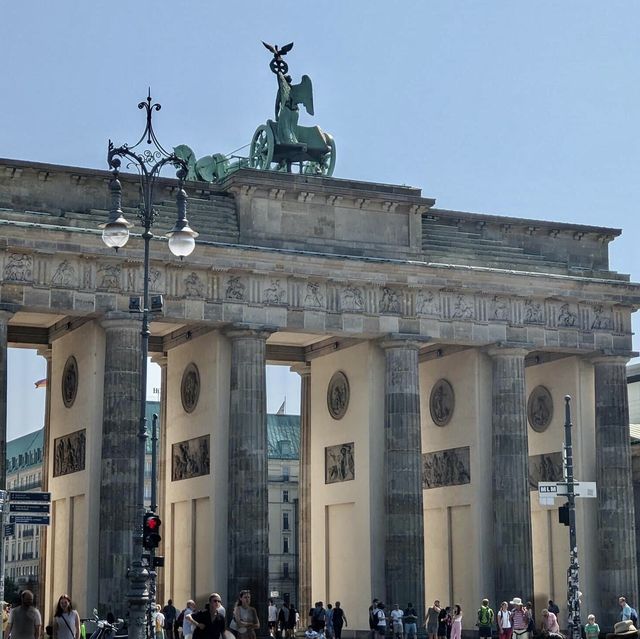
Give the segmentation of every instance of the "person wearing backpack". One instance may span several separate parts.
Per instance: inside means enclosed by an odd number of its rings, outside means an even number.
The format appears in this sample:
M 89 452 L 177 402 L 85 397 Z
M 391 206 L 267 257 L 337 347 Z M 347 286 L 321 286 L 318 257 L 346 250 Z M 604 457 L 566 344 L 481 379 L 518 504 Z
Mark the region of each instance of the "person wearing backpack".
M 494 620 L 494 611 L 489 606 L 489 600 L 485 598 L 482 600 L 482 604 L 477 613 L 477 624 L 479 631 L 479 637 L 492 637 L 492 627 Z
M 636 610 L 629 605 L 624 596 L 621 596 L 618 601 L 621 608 L 620 621 L 625 621 L 630 620 L 633 624 L 637 628 L 638 619 L 638 615 Z

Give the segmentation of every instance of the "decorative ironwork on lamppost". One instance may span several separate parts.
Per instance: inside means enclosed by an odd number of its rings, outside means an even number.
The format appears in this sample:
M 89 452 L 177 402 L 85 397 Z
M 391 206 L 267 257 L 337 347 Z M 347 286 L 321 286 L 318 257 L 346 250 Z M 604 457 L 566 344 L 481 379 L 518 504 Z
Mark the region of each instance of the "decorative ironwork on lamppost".
M 141 311 L 141 346 L 138 447 L 137 451 L 136 520 L 133 537 L 133 558 L 128 573 L 130 588 L 127 597 L 129 604 L 129 639 L 143 639 L 148 634 L 145 630 L 147 609 L 150 603 L 148 584 L 150 574 L 143 562 L 144 475 L 147 432 L 146 425 L 146 396 L 149 335 L 149 258 L 150 242 L 153 237 L 151 230 L 157 213 L 153 205 L 155 188 L 163 168 L 169 164 L 177 169 L 178 187 L 176 195 L 177 217 L 173 228 L 166 234 L 170 251 L 181 259 L 191 254 L 195 247 L 196 232 L 191 229 L 186 218 L 187 196 L 183 186 L 188 170 L 186 162 L 172 153 L 167 152 L 158 141 L 152 126 L 152 113 L 161 109 L 161 105 L 153 102 L 149 91 L 148 98 L 138 104 L 138 109 L 146 109 L 146 127 L 140 139 L 132 146 L 126 144 L 117 147 L 109 140 L 107 161 L 113 175 L 108 187 L 112 198 L 108 221 L 100 226 L 103 230 L 102 238 L 106 245 L 117 250 L 125 245 L 129 238 L 129 230 L 133 225 L 125 219 L 122 209 L 122 187 L 118 177 L 123 159 L 127 162 L 126 168 L 134 168 L 138 171 L 142 198 L 138 216 L 143 227 L 144 255 L 143 305 Z

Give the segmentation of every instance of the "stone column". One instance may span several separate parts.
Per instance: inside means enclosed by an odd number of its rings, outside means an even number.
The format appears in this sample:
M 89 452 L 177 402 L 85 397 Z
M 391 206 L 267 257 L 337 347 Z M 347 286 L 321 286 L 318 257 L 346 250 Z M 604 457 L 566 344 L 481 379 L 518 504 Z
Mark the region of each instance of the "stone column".
M 300 423 L 300 465 L 298 491 L 299 517 L 298 526 L 298 589 L 296 605 L 303 619 L 312 606 L 311 597 L 311 532 L 310 528 L 311 524 L 310 509 L 311 504 L 310 485 L 310 467 L 311 445 L 310 423 L 311 419 L 311 367 L 305 364 L 292 367 L 291 371 L 299 374 L 301 378 Z
M 410 340 L 391 338 L 380 342 L 385 354 L 384 474 L 385 478 L 385 568 L 386 600 L 389 604 L 413 602 L 421 620 L 424 613 L 423 609 L 425 584 L 424 561 L 424 520 L 422 474 L 422 456 L 418 358 L 419 342 Z
M 488 352 L 492 359 L 492 439 L 484 442 L 493 449 L 493 496 L 494 530 L 495 602 L 509 601 L 516 595 L 526 601 L 533 601 L 533 567 L 530 499 L 528 472 L 528 439 L 526 409 L 525 363 L 526 350 L 522 348 L 493 348 Z
M 0 310 L 0 488 L 5 491 L 7 487 L 6 478 L 6 454 L 7 432 L 7 360 L 8 338 L 8 322 L 13 314 L 4 310 Z M 0 537 L 0 554 L 5 552 L 3 533 Z M 4 585 L 4 574 L 0 574 L 0 579 Z
M 266 633 L 267 623 L 266 616 L 268 593 L 268 474 L 266 408 L 266 340 L 272 331 L 238 327 L 226 333 L 231 341 L 231 359 L 229 437 L 228 534 L 228 601 L 233 601 L 241 589 L 249 589 L 252 594 L 252 604 L 256 609 L 260 618 L 261 634 Z
M 606 629 L 612 627 L 617 619 L 619 609 L 616 601 L 621 594 L 636 607 L 638 603 L 638 583 L 636 557 L 634 502 L 633 496 L 626 369 L 627 357 L 610 357 L 594 358 L 595 396 L 595 420 L 596 476 L 598 495 L 598 574 L 599 624 Z
M 46 359 L 46 387 L 44 423 L 43 452 L 41 478 L 41 490 L 47 492 L 49 488 L 49 453 L 51 446 L 50 415 L 51 411 L 51 384 L 52 362 L 52 349 L 48 347 L 38 348 L 38 354 Z M 39 548 L 37 605 L 48 619 L 53 613 L 51 597 L 47 597 L 46 589 L 47 577 L 47 566 L 46 555 L 47 541 L 49 526 L 41 526 L 39 534 Z
M 127 573 L 132 561 L 134 528 L 142 526 L 136 506 L 137 486 L 137 473 L 139 414 L 139 396 L 141 365 L 141 322 L 128 314 L 113 312 L 106 315 L 102 323 L 105 333 L 105 362 L 104 366 L 102 448 L 100 503 L 100 530 L 98 554 L 98 610 L 101 615 L 111 612 L 117 617 L 125 618 L 128 609 L 126 596 L 130 589 Z

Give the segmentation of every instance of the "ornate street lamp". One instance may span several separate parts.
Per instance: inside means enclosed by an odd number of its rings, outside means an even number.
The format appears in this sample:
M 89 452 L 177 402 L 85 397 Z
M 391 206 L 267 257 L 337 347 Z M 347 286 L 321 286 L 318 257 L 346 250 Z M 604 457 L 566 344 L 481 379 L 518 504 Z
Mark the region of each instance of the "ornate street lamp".
M 144 274 L 141 343 L 138 450 L 138 470 L 135 503 L 137 518 L 133 539 L 133 559 L 128 572 L 130 587 L 127 597 L 129 602 L 129 638 L 134 639 L 145 639 L 145 632 L 147 609 L 150 602 L 148 583 L 150 574 L 143 562 L 144 479 L 146 444 L 146 391 L 147 381 L 149 330 L 149 257 L 150 241 L 153 237 L 151 228 L 157 215 L 153 205 L 155 187 L 163 167 L 170 164 L 177 169 L 178 187 L 176 196 L 177 208 L 177 218 L 174 226 L 166 235 L 170 251 L 181 259 L 191 254 L 195 247 L 196 232 L 191 229 L 186 218 L 187 198 L 183 185 L 188 172 L 187 164 L 173 153 L 168 153 L 157 140 L 152 125 L 152 112 L 161 110 L 161 104 L 153 103 L 149 92 L 147 99 L 138 104 L 138 109 L 146 109 L 146 127 L 139 141 L 133 146 L 125 144 L 116 148 L 109 140 L 107 160 L 113 176 L 109 184 L 111 207 L 107 222 L 99 226 L 103 229 L 102 239 L 106 245 L 117 250 L 125 245 L 129 238 L 129 230 L 133 225 L 125 219 L 121 208 L 122 196 L 122 187 L 118 177 L 122 159 L 127 159 L 127 168 L 135 167 L 139 174 L 142 199 L 139 212 L 139 218 L 143 228 L 142 238 L 144 242 Z

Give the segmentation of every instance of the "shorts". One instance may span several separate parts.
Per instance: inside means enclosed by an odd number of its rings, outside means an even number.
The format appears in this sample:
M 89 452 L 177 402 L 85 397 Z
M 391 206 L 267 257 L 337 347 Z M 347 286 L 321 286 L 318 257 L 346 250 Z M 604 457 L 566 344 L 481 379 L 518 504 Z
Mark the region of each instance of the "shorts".
M 491 637 L 492 635 L 492 630 L 491 626 L 479 626 L 479 636 L 482 637 Z
M 379 635 L 384 636 L 386 633 L 386 625 L 384 626 L 378 626 L 376 627 L 376 631 Z

